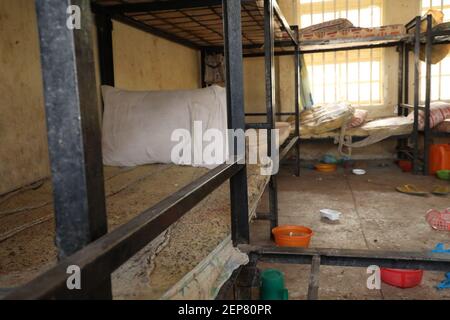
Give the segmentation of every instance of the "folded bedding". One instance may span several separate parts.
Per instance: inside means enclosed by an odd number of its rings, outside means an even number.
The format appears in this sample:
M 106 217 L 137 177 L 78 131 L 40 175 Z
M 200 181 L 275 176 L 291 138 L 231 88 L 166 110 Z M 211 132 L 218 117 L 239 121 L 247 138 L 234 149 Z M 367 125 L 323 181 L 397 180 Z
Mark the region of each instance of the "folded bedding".
M 300 40 L 303 41 L 331 40 L 336 39 L 347 39 L 380 37 L 393 36 L 399 36 L 406 35 L 406 28 L 402 25 L 391 25 L 372 28 L 365 28 L 355 27 L 348 19 L 336 19 L 311 26 L 300 31 Z
M 359 127 L 352 128 L 346 129 L 343 135 L 350 137 L 367 137 L 373 135 L 384 135 L 388 137 L 393 136 L 410 134 L 413 129 L 413 121 L 407 117 L 389 117 L 391 118 L 386 118 L 369 121 L 365 124 Z M 301 135 L 301 139 L 316 139 L 335 138 L 339 138 L 342 134 L 341 128 L 333 131 L 326 132 L 319 134 L 307 134 Z
M 443 122 L 448 118 L 450 118 L 450 103 L 446 102 L 439 101 L 430 103 L 430 128 L 434 128 Z M 425 126 L 425 111 L 420 109 L 419 114 L 419 130 L 423 131 Z M 408 117 L 413 121 L 415 115 L 411 113 Z
M 302 113 L 300 117 L 300 135 L 317 135 L 335 130 L 347 125 L 352 119 L 354 115 L 354 109 L 347 103 L 337 103 L 333 104 L 318 105 Z M 293 121 L 292 117 L 290 120 Z

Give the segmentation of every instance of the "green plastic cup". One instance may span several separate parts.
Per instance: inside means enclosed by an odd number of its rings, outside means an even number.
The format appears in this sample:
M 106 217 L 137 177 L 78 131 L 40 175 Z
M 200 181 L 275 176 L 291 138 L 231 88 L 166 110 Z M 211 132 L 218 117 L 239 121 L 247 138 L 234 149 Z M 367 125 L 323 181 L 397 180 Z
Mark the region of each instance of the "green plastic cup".
M 261 275 L 261 300 L 288 300 L 288 291 L 285 287 L 284 276 L 280 271 L 273 269 L 268 269 L 263 271 Z

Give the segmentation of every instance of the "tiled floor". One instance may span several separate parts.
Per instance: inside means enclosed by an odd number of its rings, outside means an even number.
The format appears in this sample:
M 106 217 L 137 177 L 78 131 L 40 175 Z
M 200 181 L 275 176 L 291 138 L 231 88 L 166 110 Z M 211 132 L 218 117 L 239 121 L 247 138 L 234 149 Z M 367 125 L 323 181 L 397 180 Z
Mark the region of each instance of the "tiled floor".
M 315 231 L 310 247 L 326 248 L 416 251 L 431 250 L 440 241 L 450 247 L 450 233 L 433 231 L 425 220 L 425 213 L 432 208 L 442 210 L 450 206 L 450 197 L 438 197 L 431 195 L 427 197 L 417 197 L 398 193 L 395 189 L 396 185 L 413 184 L 426 190 L 431 190 L 433 186 L 447 183 L 432 177 L 417 176 L 401 172 L 396 166 L 380 167 L 374 163 L 368 163 L 366 176 L 356 176 L 341 169 L 333 174 L 321 174 L 308 169 L 303 170 L 300 178 L 293 177 L 288 168 L 284 168 L 279 176 L 279 224 L 306 225 Z M 319 299 L 450 299 L 450 290 L 438 291 L 434 288 L 444 277 L 444 273 L 426 272 L 423 282 L 419 287 L 403 290 L 383 284 L 382 290 L 372 291 L 367 289 L 366 284 L 368 276 L 365 269 L 359 268 L 321 267 Z M 261 264 L 261 269 L 275 267 L 284 272 L 291 299 L 302 299 L 306 297 L 310 266 L 302 266 Z M 262 244 L 269 242 L 269 227 L 267 222 L 257 221 L 252 224 L 252 242 Z M 319 210 L 325 208 L 334 209 L 343 212 L 340 224 L 327 224 L 320 219 Z M 265 203 L 259 210 L 264 211 Z

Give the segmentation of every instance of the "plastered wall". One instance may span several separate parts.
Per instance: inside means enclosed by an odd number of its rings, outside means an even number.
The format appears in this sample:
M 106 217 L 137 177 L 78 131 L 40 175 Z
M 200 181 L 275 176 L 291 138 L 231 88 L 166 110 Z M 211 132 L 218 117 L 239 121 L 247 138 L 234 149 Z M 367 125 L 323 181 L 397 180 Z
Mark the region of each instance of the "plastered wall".
M 7 192 L 40 179 L 48 175 L 48 160 L 45 119 L 44 113 L 37 27 L 33 0 L 0 0 L 0 128 L 0 194 Z
M 0 97 L 0 195 L 49 176 L 49 166 L 39 51 L 37 24 L 33 0 L 0 0 Z M 113 40 L 116 80 L 116 86 L 126 89 L 137 90 L 188 89 L 200 87 L 200 69 L 199 52 L 131 28 L 119 23 L 114 23 Z M 98 51 L 94 42 L 94 54 Z
M 192 89 L 200 87 L 200 55 L 198 51 L 174 43 L 141 31 L 118 22 L 114 22 L 113 27 L 113 43 L 116 86 L 124 89 L 137 90 L 161 90 L 184 89 Z
M 0 93 L 2 98 L 0 102 L 0 195 L 45 177 L 49 175 L 45 122 L 44 113 L 37 27 L 33 0 L 0 0 Z M 119 23 L 114 23 L 113 39 L 116 80 L 117 87 L 134 90 L 185 89 L 200 87 L 200 65 L 198 52 L 134 29 Z M 256 112 L 265 110 L 264 72 L 264 60 L 259 57 L 244 60 L 244 78 L 246 111 Z M 384 107 L 370 107 L 371 117 L 393 115 L 394 109 L 397 99 L 397 81 L 398 57 L 394 49 L 386 49 L 384 55 L 384 102 Z M 282 57 L 275 60 L 277 87 L 277 103 L 280 111 L 292 111 L 294 106 L 294 91 L 293 57 Z M 419 12 L 420 0 L 385 0 L 384 13 L 384 24 L 405 23 Z M 389 142 L 355 152 L 356 157 L 392 157 L 395 143 Z M 289 23 L 298 24 L 297 0 L 279 0 L 279 4 Z M 317 158 L 326 153 L 337 150 L 335 146 L 329 145 L 320 147 L 304 145 L 301 151 L 306 158 Z

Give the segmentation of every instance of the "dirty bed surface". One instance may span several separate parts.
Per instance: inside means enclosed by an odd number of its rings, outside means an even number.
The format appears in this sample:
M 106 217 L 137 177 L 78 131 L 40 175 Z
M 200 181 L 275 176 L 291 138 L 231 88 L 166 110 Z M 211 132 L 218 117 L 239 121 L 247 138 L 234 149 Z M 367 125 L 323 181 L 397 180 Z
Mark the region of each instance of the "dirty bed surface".
M 395 187 L 406 184 L 413 184 L 422 189 L 431 191 L 434 186 L 449 184 L 432 176 L 416 176 L 409 173 L 403 173 L 394 163 L 389 162 L 366 162 L 361 164 L 368 174 L 364 176 L 355 176 L 351 172 L 340 169 L 335 173 L 323 174 L 304 168 L 300 178 L 294 177 L 286 170 L 282 171 L 278 178 L 279 195 L 279 224 L 304 225 L 313 229 L 314 233 L 310 246 L 314 248 L 335 248 L 403 251 L 431 251 L 440 241 L 450 248 L 450 232 L 434 231 L 425 220 L 426 211 L 433 208 L 443 210 L 450 207 L 450 196 L 440 197 L 431 194 L 426 197 L 412 196 L 396 192 Z M 444 279 L 444 272 L 425 272 L 424 281 L 420 286 L 412 289 L 400 289 L 383 284 L 381 290 L 368 290 L 366 286 L 367 274 L 365 268 L 349 268 L 321 266 L 319 299 L 450 299 L 450 290 L 436 291 L 435 286 Z M 264 268 L 274 267 L 284 272 L 291 299 L 306 299 L 310 270 L 310 266 L 274 265 L 261 263 L 259 267 Z M 252 224 L 252 243 L 268 244 L 267 224 L 261 220 Z M 320 210 L 325 208 L 337 210 L 342 212 L 340 224 L 328 224 L 320 220 Z M 381 164 L 389 166 L 381 168 Z
M 113 274 L 113 290 L 115 298 L 158 298 L 169 289 L 208 255 L 220 243 L 230 234 L 229 182 L 226 182 L 151 244 L 145 248 Z M 14 287 L 25 283 L 55 264 L 57 253 L 54 243 L 54 226 L 51 183 L 47 179 L 43 184 L 0 199 L 0 288 Z M 148 165 L 134 168 L 105 167 L 105 182 L 107 211 L 109 230 L 112 230 L 128 221 L 140 213 L 206 173 L 207 169 L 169 165 Z M 267 177 L 260 176 L 258 166 L 248 166 L 250 204 L 256 203 L 267 181 Z

